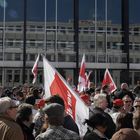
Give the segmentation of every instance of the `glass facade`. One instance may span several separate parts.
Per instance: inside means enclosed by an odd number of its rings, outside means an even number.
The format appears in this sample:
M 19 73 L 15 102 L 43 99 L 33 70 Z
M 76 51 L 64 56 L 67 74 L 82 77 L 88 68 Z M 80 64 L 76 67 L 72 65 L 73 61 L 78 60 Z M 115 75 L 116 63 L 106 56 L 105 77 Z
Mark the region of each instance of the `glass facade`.
M 87 70 L 92 70 L 91 81 L 95 82 L 97 85 L 101 83 L 105 70 L 107 67 L 110 71 L 116 84 L 119 86 L 122 81 L 123 70 L 127 69 L 128 60 L 127 53 L 121 49 L 126 47 L 122 39 L 124 35 L 124 32 L 122 28 L 122 19 L 123 15 L 122 4 L 122 0 L 79 0 L 79 35 L 79 43 L 78 41 L 79 49 L 79 67 L 84 52 L 86 56 Z M 75 35 L 74 20 L 74 0 L 27 0 L 27 8 L 26 12 L 27 18 L 26 25 L 26 72 L 26 82 L 31 83 L 32 79 L 31 69 L 38 53 L 44 53 L 49 61 L 53 62 L 54 66 L 59 69 L 60 73 L 67 79 L 68 76 L 75 77 L 76 63 L 76 51 L 74 47 L 76 42 L 74 40 Z M 24 8 L 24 0 L 1 0 L 0 3 L 0 59 L 0 65 L 2 73 L 0 81 L 2 85 L 6 85 L 7 81 L 9 86 L 13 86 L 15 84 L 22 83 L 22 72 L 23 50 Z M 130 79 L 129 77 L 130 86 L 133 86 L 140 77 L 139 73 L 140 69 L 139 62 L 140 64 L 140 43 L 139 39 L 140 29 L 140 18 L 138 13 L 140 1 L 138 0 L 133 1 L 129 0 L 129 47 Z M 40 65 L 40 72 L 38 80 L 39 85 L 43 81 L 42 72 L 42 65 Z M 75 83 L 74 79 L 72 83 Z

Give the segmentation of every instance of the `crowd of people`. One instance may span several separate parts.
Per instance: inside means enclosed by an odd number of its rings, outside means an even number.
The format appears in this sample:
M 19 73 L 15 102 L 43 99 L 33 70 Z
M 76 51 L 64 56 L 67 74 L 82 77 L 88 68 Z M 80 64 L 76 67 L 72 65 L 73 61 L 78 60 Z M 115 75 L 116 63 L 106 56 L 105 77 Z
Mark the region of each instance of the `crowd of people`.
M 129 90 L 127 83 L 122 83 L 120 89 L 110 94 L 109 84 L 102 87 L 96 87 L 91 81 L 90 87 L 81 93 L 77 93 L 89 108 L 89 118 L 85 120 L 84 125 L 87 125 L 87 131 L 84 136 L 80 137 L 79 129 L 76 123 L 70 115 L 65 112 L 65 102 L 61 96 L 57 95 L 53 95 L 45 100 L 43 97 L 44 93 L 43 89 L 26 84 L 22 86 L 13 87 L 12 89 L 8 89 L 0 88 L 0 140 L 134 140 L 140 140 L 140 82 L 137 83 L 136 87 L 133 88 L 133 90 Z

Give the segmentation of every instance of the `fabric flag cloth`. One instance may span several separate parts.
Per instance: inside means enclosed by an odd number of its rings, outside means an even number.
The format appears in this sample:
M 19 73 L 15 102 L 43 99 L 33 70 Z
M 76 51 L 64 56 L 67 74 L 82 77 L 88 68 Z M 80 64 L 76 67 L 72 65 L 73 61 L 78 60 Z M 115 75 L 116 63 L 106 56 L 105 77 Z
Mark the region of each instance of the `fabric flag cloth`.
M 32 73 L 34 76 L 32 83 L 34 84 L 35 83 L 37 78 L 38 68 L 39 59 L 40 55 L 38 54 L 37 58 L 32 69 Z
M 68 114 L 72 116 L 72 117 L 75 121 L 77 124 L 79 128 L 80 135 L 83 136 L 87 130 L 87 126 L 83 124 L 84 120 L 89 118 L 89 109 L 84 103 L 81 98 L 77 95 L 67 83 L 64 79 L 57 71 L 49 62 L 43 55 L 43 59 L 44 75 L 44 82 L 45 94 L 44 98 L 47 98 L 51 96 L 51 95 L 55 95 L 57 94 L 61 97 L 62 97 L 65 103 L 65 109 Z
M 81 92 L 85 90 L 86 88 L 86 81 L 85 68 L 85 54 L 83 54 L 83 56 L 81 64 L 79 76 L 77 89 L 79 93 L 80 92 Z
M 86 88 L 90 88 L 90 79 L 89 78 L 92 72 L 93 71 L 89 71 L 87 74 L 87 72 L 85 73 L 86 77 Z
M 110 93 L 114 92 L 117 88 L 115 83 L 114 82 L 108 69 L 106 69 L 104 76 L 103 82 L 102 83 L 102 87 L 106 85 L 109 85 Z

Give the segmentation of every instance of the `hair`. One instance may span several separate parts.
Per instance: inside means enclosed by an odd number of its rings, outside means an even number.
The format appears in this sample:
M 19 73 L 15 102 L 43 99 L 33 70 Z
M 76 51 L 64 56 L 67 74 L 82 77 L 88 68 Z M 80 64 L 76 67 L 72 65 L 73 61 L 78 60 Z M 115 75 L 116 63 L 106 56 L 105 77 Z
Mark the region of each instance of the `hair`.
M 121 129 L 122 128 L 133 128 L 132 117 L 133 119 L 133 114 L 131 113 L 120 113 L 117 118 L 116 121 L 116 129 L 117 131 Z
M 140 130 L 140 111 L 138 110 L 134 112 L 133 115 L 133 123 L 134 129 L 138 130 L 139 128 Z
M 63 106 L 64 107 L 65 107 L 64 100 L 58 95 L 54 95 L 52 96 L 47 99 L 46 100 L 45 102 L 49 104 L 50 103 L 57 103 Z
M 63 125 L 64 121 L 64 117 L 60 116 L 61 117 L 55 116 L 57 117 L 48 117 L 47 119 L 49 124 L 52 125 L 58 126 Z
M 104 115 L 100 113 L 95 113 L 97 114 L 93 114 L 89 119 L 90 120 L 85 120 L 85 123 L 89 126 L 93 128 L 93 129 L 97 127 L 95 126 L 102 126 L 103 128 L 107 127 L 108 121 L 108 120 Z
M 102 94 L 97 94 L 95 95 L 93 101 L 94 99 L 94 105 L 95 107 L 99 107 L 100 106 L 100 102 L 104 99 L 106 99 L 106 95 L 101 93 Z
M 22 104 L 18 107 L 17 115 L 16 120 L 16 121 L 20 123 L 20 122 L 29 121 L 29 118 L 32 113 L 32 105 L 24 103 Z

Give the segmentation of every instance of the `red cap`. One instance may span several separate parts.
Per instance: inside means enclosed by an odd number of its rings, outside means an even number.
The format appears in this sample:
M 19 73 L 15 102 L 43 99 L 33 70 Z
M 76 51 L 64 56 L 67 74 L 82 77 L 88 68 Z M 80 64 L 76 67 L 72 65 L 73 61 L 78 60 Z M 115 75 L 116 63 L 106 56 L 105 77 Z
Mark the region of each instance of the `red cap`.
M 116 106 L 123 106 L 124 105 L 123 100 L 119 99 L 115 99 L 113 102 L 113 105 Z
M 38 101 L 37 104 L 38 108 L 46 106 L 45 105 L 45 101 L 42 99 Z

